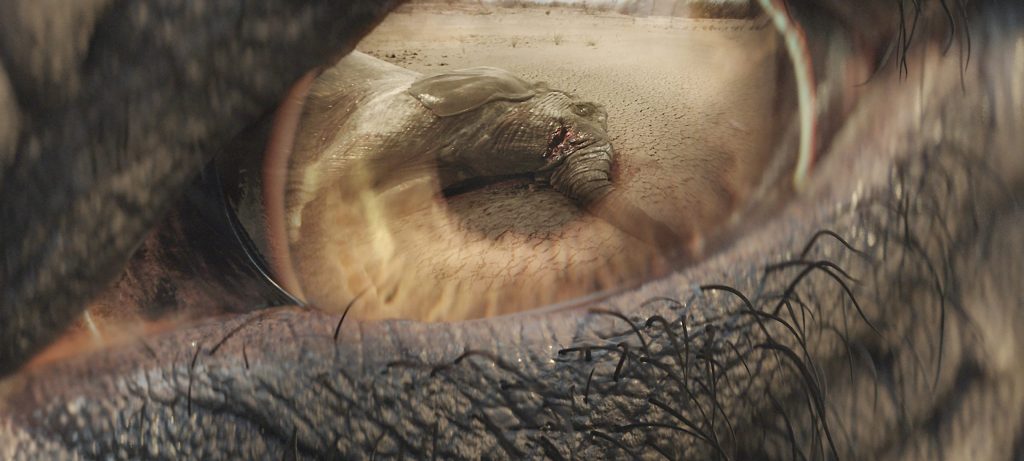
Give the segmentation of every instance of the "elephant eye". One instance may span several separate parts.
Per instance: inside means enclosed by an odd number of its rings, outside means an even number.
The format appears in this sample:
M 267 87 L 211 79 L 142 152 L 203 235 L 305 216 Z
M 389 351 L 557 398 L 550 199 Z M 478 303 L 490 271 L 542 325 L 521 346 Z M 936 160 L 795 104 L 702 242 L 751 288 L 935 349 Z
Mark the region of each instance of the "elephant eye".
M 414 5 L 390 16 L 356 47 L 368 56 L 351 55 L 323 74 L 309 93 L 280 195 L 278 211 L 261 214 L 280 217 L 278 224 L 251 226 L 258 229 L 278 226 L 268 259 L 277 277 L 305 302 L 331 312 L 352 308 L 355 317 L 454 321 L 509 313 L 615 292 L 701 260 L 744 230 L 746 216 L 739 210 L 755 206 L 757 200 L 784 200 L 793 158 L 773 156 L 781 127 L 789 126 L 795 105 L 782 40 L 756 11 L 739 20 L 742 39 L 725 39 L 737 26 L 707 32 L 715 41 L 714 53 L 680 29 L 668 38 L 652 24 L 628 31 L 633 40 L 619 41 L 584 23 L 566 27 L 559 16 L 532 9 L 509 15 L 453 15 Z M 572 94 L 584 102 L 571 102 L 566 109 L 578 117 L 604 117 L 605 143 L 562 123 L 510 120 L 505 126 L 488 117 L 499 108 L 522 103 L 519 114 L 544 118 L 555 95 L 501 103 L 464 114 L 437 118 L 404 100 L 405 79 L 463 72 L 468 68 L 501 68 L 528 82 L 546 81 L 552 93 Z M 610 171 L 612 187 L 608 201 L 585 207 L 553 187 L 559 172 L 523 166 L 517 158 L 556 158 L 582 166 L 568 174 L 589 175 L 601 168 Z M 608 208 L 629 209 L 641 231 L 603 217 Z M 368 84 L 364 68 L 378 69 Z M 744 97 L 723 97 L 741 89 Z M 645 239 L 647 231 L 663 237 Z M 614 21 L 598 15 L 594 21 Z
M 211 279 L 224 286 L 203 305 L 255 308 L 296 303 L 336 312 L 352 308 L 352 318 L 399 318 L 452 321 L 498 315 L 608 295 L 700 261 L 731 242 L 750 225 L 742 210 L 775 206 L 791 194 L 789 175 L 796 161 L 790 155 L 776 156 L 777 146 L 792 144 L 796 96 L 783 41 L 763 17 L 749 11 L 720 31 L 705 31 L 714 48 L 683 29 L 667 32 L 653 21 L 625 31 L 563 24 L 560 16 L 533 9 L 506 15 L 453 15 L 420 6 L 392 14 L 356 47 L 380 74 L 372 77 L 346 69 L 348 57 L 303 90 L 303 108 L 282 106 L 278 113 L 292 111 L 294 132 L 282 149 L 273 148 L 280 123 L 269 117 L 240 134 L 204 178 L 214 177 L 226 196 L 205 215 L 230 216 L 218 229 L 200 228 L 190 241 L 203 242 L 197 252 L 228 255 L 220 263 L 190 260 L 182 249 L 168 257 L 157 240 L 141 257 L 139 271 L 149 271 L 145 258 L 183 259 L 133 292 L 156 318 L 175 305 L 198 305 L 191 296 L 210 289 Z M 542 114 L 535 105 L 542 97 L 482 106 L 478 111 L 435 118 L 401 86 L 403 81 L 463 68 L 502 68 L 529 83 L 546 80 L 544 90 L 563 91 L 594 102 L 570 103 L 568 112 L 600 120 L 608 142 L 592 142 L 560 115 L 533 134 L 525 120 L 507 127 L 488 121 L 492 111 L 511 104 L 524 104 L 523 114 Z M 517 156 L 543 158 L 564 145 L 575 150 L 548 157 L 595 162 L 569 174 L 589 174 L 601 168 L 611 172 L 611 203 L 623 204 L 669 229 L 670 239 L 646 239 L 601 216 L 599 204 L 589 209 L 552 187 L 554 171 L 519 165 Z M 256 282 L 238 286 L 240 266 Z M 121 304 L 126 297 L 115 290 L 105 305 Z M 200 200 L 184 203 L 182 210 L 201 211 Z M 597 15 L 590 19 L 617 24 L 613 17 Z M 634 40 L 616 40 L 618 33 L 626 33 Z
M 577 115 L 584 117 L 587 117 L 596 114 L 596 108 L 592 104 L 586 103 L 578 103 L 573 105 L 573 112 Z

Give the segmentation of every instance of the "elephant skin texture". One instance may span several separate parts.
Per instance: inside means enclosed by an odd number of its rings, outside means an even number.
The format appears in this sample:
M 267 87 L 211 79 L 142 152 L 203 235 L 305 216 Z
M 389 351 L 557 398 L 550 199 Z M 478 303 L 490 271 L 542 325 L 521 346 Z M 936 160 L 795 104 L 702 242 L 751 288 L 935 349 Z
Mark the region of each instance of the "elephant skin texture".
M 72 358 L 23 365 L 74 321 L 92 296 L 104 289 L 206 161 L 247 128 L 260 125 L 294 81 L 346 53 L 392 6 L 375 2 L 49 1 L 14 0 L 0 3 L 0 244 L 4 250 L 0 275 L 0 459 L 941 459 L 1021 459 L 1024 455 L 1024 319 L 1023 260 L 1024 192 L 1024 9 L 1018 1 L 923 0 L 912 5 L 888 1 L 796 0 L 785 2 L 814 66 L 817 162 L 807 182 L 740 239 L 659 279 L 577 306 L 457 322 L 345 319 L 344 314 L 297 307 L 232 311 Z

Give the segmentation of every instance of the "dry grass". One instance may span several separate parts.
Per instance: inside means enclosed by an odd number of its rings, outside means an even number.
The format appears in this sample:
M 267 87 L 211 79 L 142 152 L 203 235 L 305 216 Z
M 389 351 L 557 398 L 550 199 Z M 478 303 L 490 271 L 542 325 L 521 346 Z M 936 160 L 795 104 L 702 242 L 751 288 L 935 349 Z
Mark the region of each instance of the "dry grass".
M 731 0 L 653 0 L 653 2 L 626 2 L 616 6 L 611 2 L 599 0 L 576 2 L 577 1 L 554 0 L 547 3 L 541 3 L 535 0 L 412 0 L 412 3 L 459 5 L 475 6 L 481 8 L 492 6 L 514 9 L 531 8 L 542 8 L 548 11 L 552 9 L 575 9 L 589 15 L 596 15 L 612 12 L 629 15 L 648 16 L 654 11 L 661 11 L 665 15 L 680 17 L 749 19 L 759 16 L 760 10 L 755 1 Z
M 740 3 L 732 2 L 695 1 L 690 4 L 690 16 L 700 18 L 740 18 L 747 19 L 757 17 L 760 13 L 760 8 L 753 1 Z

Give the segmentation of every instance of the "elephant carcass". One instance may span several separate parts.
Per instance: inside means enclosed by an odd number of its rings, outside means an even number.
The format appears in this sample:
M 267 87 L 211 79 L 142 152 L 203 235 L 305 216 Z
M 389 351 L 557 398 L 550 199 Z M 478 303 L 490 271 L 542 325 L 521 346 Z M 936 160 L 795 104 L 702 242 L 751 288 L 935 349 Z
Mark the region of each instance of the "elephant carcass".
M 285 208 L 289 240 L 297 239 L 305 205 L 330 185 L 342 185 L 352 197 L 370 190 L 383 190 L 434 175 L 441 190 L 449 190 L 468 183 L 480 184 L 516 176 L 530 176 L 549 184 L 580 206 L 636 238 L 666 249 L 684 243 L 684 239 L 615 191 L 612 169 L 615 153 L 606 131 L 607 113 L 603 107 L 541 83 L 529 83 L 502 69 L 479 67 L 423 76 L 355 51 L 324 73 L 312 87 L 294 150 L 290 155 Z

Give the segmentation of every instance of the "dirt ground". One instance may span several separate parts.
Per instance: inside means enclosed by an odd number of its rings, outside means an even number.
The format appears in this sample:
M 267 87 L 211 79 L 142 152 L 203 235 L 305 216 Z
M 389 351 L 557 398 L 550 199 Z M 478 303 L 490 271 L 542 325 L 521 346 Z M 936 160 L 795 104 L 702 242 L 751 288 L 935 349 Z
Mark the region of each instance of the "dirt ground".
M 530 81 L 546 81 L 552 88 L 570 91 L 607 107 L 609 130 L 616 152 L 615 180 L 619 188 L 654 217 L 676 227 L 710 231 L 730 218 L 738 205 L 748 197 L 765 168 L 771 133 L 776 129 L 772 114 L 776 96 L 777 39 L 766 20 L 741 20 L 640 17 L 541 7 L 511 8 L 458 5 L 442 10 L 443 5 L 411 4 L 398 9 L 356 47 L 378 58 L 426 74 L 474 66 L 493 66 L 507 69 Z M 480 224 L 477 232 L 505 239 L 499 255 L 465 257 L 466 243 L 446 249 L 463 255 L 458 267 L 441 268 L 427 256 L 418 256 L 419 277 L 441 282 L 454 284 L 445 290 L 461 292 L 505 278 L 513 292 L 538 292 L 534 299 L 515 299 L 488 293 L 489 302 L 521 309 L 632 283 L 659 270 L 651 267 L 652 252 L 643 245 L 603 228 L 555 193 L 533 197 L 530 205 L 549 217 L 538 220 L 566 225 L 564 215 L 600 230 L 561 232 L 578 240 L 544 248 L 544 259 L 519 253 L 537 236 L 526 231 L 519 237 L 508 238 L 509 223 L 521 222 L 523 188 L 498 187 L 468 194 L 448 204 L 457 214 L 461 208 L 470 217 L 483 206 L 491 214 L 509 213 L 502 228 Z M 576 289 L 545 289 L 556 280 L 572 280 Z M 602 276 L 580 268 L 595 265 L 617 268 Z M 444 298 L 422 287 L 411 299 Z M 410 250 L 426 255 L 438 249 L 420 247 Z M 419 242 L 443 240 L 443 234 Z M 471 219 L 462 226 L 475 227 Z M 404 228 L 419 226 L 410 221 Z

